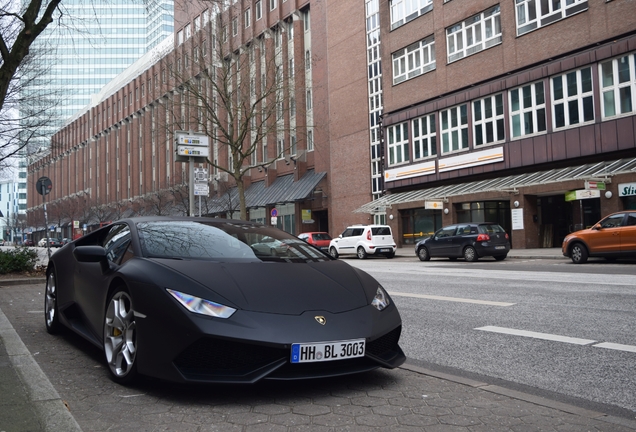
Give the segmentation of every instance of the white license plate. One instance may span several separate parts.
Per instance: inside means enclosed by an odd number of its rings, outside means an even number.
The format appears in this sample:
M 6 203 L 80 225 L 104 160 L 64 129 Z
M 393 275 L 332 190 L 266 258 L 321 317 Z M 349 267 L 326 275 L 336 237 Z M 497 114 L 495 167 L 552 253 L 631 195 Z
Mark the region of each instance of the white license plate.
M 505 246 L 495 246 L 495 249 L 499 250 L 500 249 L 505 249 Z
M 361 357 L 365 356 L 365 339 L 316 343 L 298 343 L 292 344 L 291 359 L 291 363 L 300 363 L 317 362 L 337 360 Z
M 393 250 L 389 248 L 385 248 L 387 249 L 380 249 L 379 252 L 390 252 Z

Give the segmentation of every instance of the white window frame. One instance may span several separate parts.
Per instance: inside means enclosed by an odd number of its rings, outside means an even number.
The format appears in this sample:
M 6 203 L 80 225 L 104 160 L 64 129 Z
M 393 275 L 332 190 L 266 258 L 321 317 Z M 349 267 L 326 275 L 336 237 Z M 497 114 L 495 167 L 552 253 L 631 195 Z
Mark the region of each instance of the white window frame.
M 412 146 L 413 158 L 414 161 L 435 157 L 438 153 L 437 136 L 436 115 L 433 113 L 412 120 L 411 125 L 412 136 L 413 142 Z
M 196 32 L 200 31 L 201 27 L 201 16 L 199 15 L 194 18 L 194 24 L 195 32 Z
M 473 141 L 475 148 L 500 143 L 505 141 L 505 118 L 504 93 L 498 93 L 478 100 L 474 100 L 471 104 L 472 109 Z M 492 135 L 493 139 L 488 140 L 488 135 Z M 478 143 L 478 138 L 481 138 L 481 143 Z
M 410 162 L 409 153 L 409 122 L 403 122 L 387 127 L 387 138 L 388 166 L 394 166 L 404 164 Z
M 185 25 L 185 40 L 187 40 L 192 36 L 191 25 L 190 23 L 189 23 Z
M 311 89 L 308 89 L 306 92 L 306 107 L 307 111 L 308 111 L 312 110 L 313 106 L 312 97 L 312 93 Z
M 434 34 L 428 37 L 396 52 L 392 54 L 393 76 L 393 85 L 395 85 L 416 77 L 433 70 L 436 68 L 435 53 L 435 47 Z
M 312 128 L 307 131 L 307 151 L 313 151 L 314 149 L 314 136 Z
M 276 9 L 277 7 L 277 0 L 269 0 L 269 10 L 272 11 Z
M 538 81 L 515 88 L 508 91 L 508 106 L 510 126 L 510 139 L 513 140 L 535 135 L 547 133 L 547 124 L 546 93 L 544 81 Z M 518 102 L 516 106 L 514 99 L 516 93 Z M 527 93 L 528 97 L 524 97 L 524 93 Z M 515 129 L 518 124 L 518 130 Z M 543 125 L 543 129 L 539 128 Z
M 179 45 L 183 44 L 184 40 L 184 34 L 183 30 L 179 30 L 177 33 L 177 39 L 178 45 Z
M 464 103 L 447 109 L 440 112 L 440 122 L 439 126 L 441 142 L 439 151 L 444 155 L 448 154 L 468 150 L 469 146 L 468 127 L 468 104 Z M 465 113 L 465 122 L 462 122 L 462 109 Z M 453 124 L 454 115 L 457 123 Z
M 433 0 L 391 0 L 390 5 L 391 25 L 390 29 L 393 30 L 428 12 L 433 9 Z
M 551 77 L 550 80 L 552 120 L 552 127 L 556 130 L 593 123 L 595 115 L 594 110 L 594 78 L 592 72 L 592 66 L 588 66 L 583 68 L 567 72 L 564 74 Z M 576 77 L 576 94 L 573 95 L 569 94 L 568 80 L 572 77 Z M 557 112 L 562 105 L 564 124 L 557 126 Z M 555 84 L 560 80 L 562 87 L 562 98 L 556 99 L 559 96 L 555 90 Z M 589 75 L 589 86 L 585 89 L 582 79 L 584 71 Z M 591 118 L 585 119 L 586 107 L 591 108 Z M 573 107 L 578 117 L 578 121 L 573 121 Z
M 308 9 L 303 12 L 303 21 L 304 31 L 306 32 L 310 31 L 310 10 Z
M 238 17 L 234 17 L 232 20 L 231 24 L 232 30 L 232 36 L 235 37 L 238 35 Z
M 564 0 L 556 2 L 552 1 L 543 2 L 539 0 L 515 0 L 515 12 L 517 36 L 519 36 L 582 12 L 588 10 L 588 0 Z M 547 6 L 547 10 L 542 9 L 543 5 Z
M 262 17 L 262 0 L 259 0 L 255 2 L 255 20 L 257 21 L 261 19 Z
M 249 28 L 251 24 L 251 9 L 249 8 L 247 8 L 244 13 L 244 28 Z
M 636 107 L 636 53 L 631 53 L 603 62 L 599 64 L 599 83 L 602 108 L 602 119 L 633 115 Z M 609 76 L 605 71 L 607 67 L 611 67 Z M 621 101 L 625 101 L 630 106 L 623 106 Z M 610 114 L 607 113 L 611 103 L 611 110 Z
M 451 63 L 502 43 L 502 35 L 500 6 L 497 5 L 484 11 L 446 29 L 447 55 L 447 62 Z
M 285 147 L 284 137 L 281 137 L 277 139 L 277 158 L 280 159 L 284 159 Z

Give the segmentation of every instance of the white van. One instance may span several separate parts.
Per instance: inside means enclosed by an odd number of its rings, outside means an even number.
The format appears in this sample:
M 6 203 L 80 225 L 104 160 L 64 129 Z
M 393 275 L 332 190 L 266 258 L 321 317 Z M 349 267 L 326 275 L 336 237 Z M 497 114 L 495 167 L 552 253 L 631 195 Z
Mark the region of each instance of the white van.
M 329 252 L 332 257 L 337 258 L 341 255 L 357 255 L 359 259 L 363 259 L 370 255 L 383 255 L 390 259 L 394 257 L 397 246 L 392 235 L 391 228 L 387 225 L 355 225 L 346 228 L 344 232 L 336 238 L 332 239 L 329 246 Z

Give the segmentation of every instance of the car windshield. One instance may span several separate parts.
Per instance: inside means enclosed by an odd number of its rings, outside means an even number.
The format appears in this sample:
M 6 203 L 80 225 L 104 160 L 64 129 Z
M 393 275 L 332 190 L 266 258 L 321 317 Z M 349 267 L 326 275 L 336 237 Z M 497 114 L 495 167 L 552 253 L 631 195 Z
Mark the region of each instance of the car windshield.
M 145 257 L 179 259 L 196 259 L 222 261 L 229 260 L 254 260 L 282 262 L 330 261 L 330 257 L 310 246 L 305 242 L 281 230 L 256 224 L 244 223 L 240 221 L 221 221 L 217 222 L 203 221 L 155 221 L 151 222 L 141 222 L 137 224 L 142 253 Z

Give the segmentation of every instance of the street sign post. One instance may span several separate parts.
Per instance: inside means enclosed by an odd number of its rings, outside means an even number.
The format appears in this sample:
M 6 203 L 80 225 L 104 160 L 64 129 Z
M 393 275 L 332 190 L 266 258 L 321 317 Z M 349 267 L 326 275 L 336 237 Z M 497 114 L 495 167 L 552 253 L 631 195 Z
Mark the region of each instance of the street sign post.
M 48 219 L 46 203 L 46 195 L 50 193 L 52 189 L 52 184 L 51 180 L 47 177 L 43 176 L 38 179 L 36 183 L 36 188 L 37 192 L 43 196 L 43 206 L 45 222 L 45 226 L 48 227 Z M 50 259 L 51 254 L 50 250 L 50 246 L 49 235 L 48 231 L 45 229 L 47 249 L 48 258 Z

